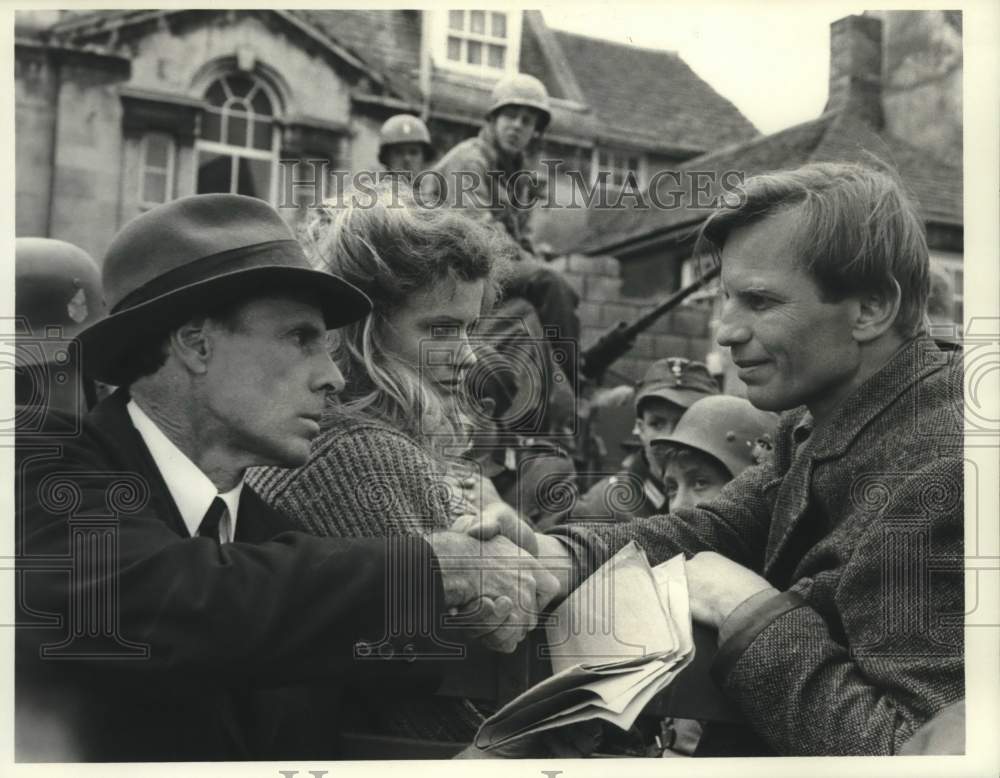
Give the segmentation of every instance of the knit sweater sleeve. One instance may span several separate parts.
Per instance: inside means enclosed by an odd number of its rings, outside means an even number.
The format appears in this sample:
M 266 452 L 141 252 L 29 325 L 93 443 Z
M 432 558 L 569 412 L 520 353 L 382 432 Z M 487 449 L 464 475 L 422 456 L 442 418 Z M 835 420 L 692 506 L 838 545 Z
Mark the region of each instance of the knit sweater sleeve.
M 355 537 L 377 537 L 393 534 L 420 534 L 447 527 L 451 523 L 447 500 L 447 492 L 434 461 L 427 452 L 405 434 L 380 422 L 337 423 L 317 439 L 308 463 L 299 469 L 255 468 L 248 475 L 248 482 L 268 504 L 285 514 L 305 531 L 322 536 Z

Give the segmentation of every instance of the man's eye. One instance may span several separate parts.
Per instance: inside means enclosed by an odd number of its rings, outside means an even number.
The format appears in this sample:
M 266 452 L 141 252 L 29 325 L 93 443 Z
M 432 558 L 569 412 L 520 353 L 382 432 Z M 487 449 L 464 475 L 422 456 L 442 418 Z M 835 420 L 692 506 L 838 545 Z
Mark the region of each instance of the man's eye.
M 749 308 L 754 311 L 760 311 L 764 310 L 770 306 L 771 302 L 769 299 L 758 295 L 748 295 L 746 298 L 746 303 Z
M 706 489 L 710 486 L 709 482 L 705 479 L 701 478 L 696 478 L 694 482 L 694 488 L 698 491 L 702 491 Z

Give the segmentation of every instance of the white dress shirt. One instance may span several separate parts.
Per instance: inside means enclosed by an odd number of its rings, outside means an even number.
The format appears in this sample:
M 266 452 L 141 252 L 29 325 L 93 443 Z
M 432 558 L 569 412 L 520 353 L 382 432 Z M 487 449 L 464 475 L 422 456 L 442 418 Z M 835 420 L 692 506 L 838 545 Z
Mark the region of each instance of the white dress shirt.
M 240 497 L 244 484 L 242 477 L 236 488 L 220 494 L 211 480 L 163 433 L 152 419 L 132 399 L 127 404 L 127 410 L 134 426 L 144 441 L 191 536 L 196 536 L 200 525 L 215 497 L 220 497 L 227 506 L 227 515 L 223 515 L 219 525 L 220 542 L 230 542 L 234 538 Z

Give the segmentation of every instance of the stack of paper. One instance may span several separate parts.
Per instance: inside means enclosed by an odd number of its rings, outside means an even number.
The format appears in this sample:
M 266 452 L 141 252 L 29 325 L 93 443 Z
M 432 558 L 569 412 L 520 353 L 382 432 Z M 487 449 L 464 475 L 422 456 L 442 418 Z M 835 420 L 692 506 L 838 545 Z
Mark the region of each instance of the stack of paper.
M 474 741 L 481 748 L 494 747 L 527 735 L 591 719 L 603 719 L 627 731 L 642 710 L 657 693 L 666 687 L 693 658 L 694 646 L 683 555 L 679 555 L 651 570 L 644 552 L 631 542 L 582 584 L 557 608 L 546 630 L 554 674 L 510 702 L 482 725 Z

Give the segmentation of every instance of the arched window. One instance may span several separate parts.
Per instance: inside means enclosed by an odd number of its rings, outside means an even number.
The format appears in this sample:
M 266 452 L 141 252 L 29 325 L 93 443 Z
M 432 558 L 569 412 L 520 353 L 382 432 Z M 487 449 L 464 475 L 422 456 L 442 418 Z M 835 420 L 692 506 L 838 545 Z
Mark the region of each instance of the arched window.
M 224 75 L 210 85 L 204 96 L 209 106 L 203 111 L 197 148 L 197 193 L 217 192 L 238 193 L 257 197 L 275 203 L 279 136 L 274 121 L 276 100 L 272 92 L 262 81 L 247 74 Z

